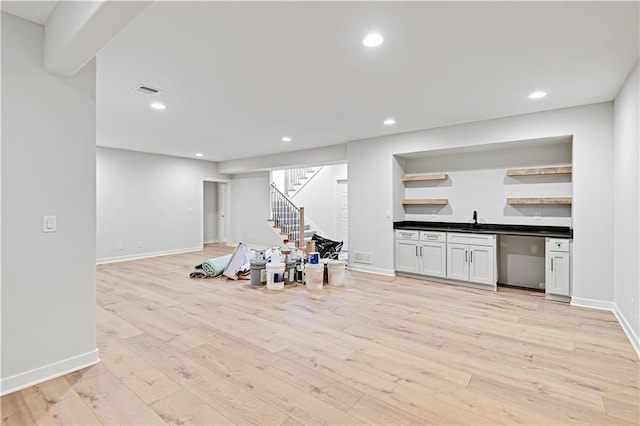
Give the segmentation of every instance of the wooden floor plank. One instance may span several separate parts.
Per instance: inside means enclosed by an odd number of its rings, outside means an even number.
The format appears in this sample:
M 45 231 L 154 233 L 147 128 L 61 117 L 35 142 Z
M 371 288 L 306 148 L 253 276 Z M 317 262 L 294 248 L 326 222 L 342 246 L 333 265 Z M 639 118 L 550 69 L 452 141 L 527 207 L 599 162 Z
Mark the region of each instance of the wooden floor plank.
M 227 418 L 212 408 L 191 392 L 183 389 L 153 403 L 151 407 L 163 420 L 169 424 L 178 425 L 223 425 L 232 424 L 231 420 Z
M 302 286 L 292 286 L 279 293 L 224 278 L 190 280 L 188 273 L 205 259 L 231 253 L 234 248 L 214 243 L 199 252 L 98 265 L 97 308 L 98 342 L 102 363 L 2 397 L 2 424 L 275 424 L 540 424 L 639 424 L 640 361 L 614 316 L 609 312 L 576 307 L 544 299 L 543 293 L 499 287 L 497 293 L 401 277 L 388 277 L 347 270 L 344 289 L 328 287 L 311 293 Z
M 112 373 L 108 372 L 85 380 L 74 383 L 73 387 L 103 424 L 151 424 L 156 425 L 165 423 L 147 404 L 128 388 Z M 70 422 L 69 424 L 84 424 L 81 422 Z

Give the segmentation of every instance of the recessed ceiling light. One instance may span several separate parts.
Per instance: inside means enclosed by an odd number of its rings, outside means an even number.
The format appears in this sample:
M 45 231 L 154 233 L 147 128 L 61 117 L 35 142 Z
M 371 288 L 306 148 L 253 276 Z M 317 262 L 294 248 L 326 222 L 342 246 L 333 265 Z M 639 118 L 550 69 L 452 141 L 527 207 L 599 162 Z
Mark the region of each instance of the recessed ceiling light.
M 539 99 L 544 97 L 548 94 L 546 92 L 542 91 L 535 91 L 528 96 L 530 100 L 531 99 Z
M 293 140 L 289 137 L 283 137 L 282 140 L 284 142 L 290 142 Z
M 383 37 L 380 35 L 376 33 L 371 33 L 366 36 L 363 40 L 363 45 L 367 46 L 368 47 L 375 47 L 381 45 L 384 41 Z
M 150 105 L 151 107 L 152 108 L 156 110 L 165 110 L 166 108 L 167 107 L 163 104 L 159 102 L 155 102 Z
M 196 153 L 195 156 L 198 157 L 203 157 L 204 154 L 202 153 Z
M 391 118 L 384 120 L 383 124 L 384 123 L 386 125 L 391 125 L 395 124 L 395 120 Z

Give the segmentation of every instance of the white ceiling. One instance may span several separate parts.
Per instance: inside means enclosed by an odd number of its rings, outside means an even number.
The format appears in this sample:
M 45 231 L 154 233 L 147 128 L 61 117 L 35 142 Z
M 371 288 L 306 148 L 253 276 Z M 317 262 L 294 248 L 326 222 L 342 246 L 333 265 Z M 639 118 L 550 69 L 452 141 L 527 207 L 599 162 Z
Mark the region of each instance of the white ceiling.
M 344 143 L 351 140 L 485 119 L 612 100 L 639 57 L 638 2 L 220 2 L 162 1 L 153 3 L 98 54 L 97 97 L 98 145 L 188 157 L 202 151 L 206 160 L 221 161 Z M 372 30 L 379 31 L 386 40 L 379 48 L 364 48 L 362 38 Z M 151 97 L 131 89 L 142 83 L 164 90 Z M 534 90 L 547 90 L 548 97 L 533 101 L 526 97 Z M 157 99 L 168 105 L 165 111 L 151 110 L 149 104 Z M 394 126 L 383 126 L 382 121 L 389 116 L 398 120 Z M 289 144 L 281 142 L 283 135 L 294 138 Z
M 56 6 L 57 2 L 52 0 L 44 1 L 8 1 L 2 0 L 0 3 L 1 10 L 14 15 L 39 24 L 44 25 Z

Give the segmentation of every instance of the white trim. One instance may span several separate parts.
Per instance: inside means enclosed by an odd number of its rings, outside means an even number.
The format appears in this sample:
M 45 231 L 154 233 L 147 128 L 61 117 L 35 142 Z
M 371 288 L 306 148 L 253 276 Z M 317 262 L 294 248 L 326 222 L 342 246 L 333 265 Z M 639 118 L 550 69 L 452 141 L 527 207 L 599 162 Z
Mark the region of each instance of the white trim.
M 640 358 L 640 340 L 635 334 L 632 328 L 615 303 L 590 299 L 573 298 L 570 305 L 575 306 L 611 311 L 613 313 L 639 358 Z
M 585 299 L 573 297 L 570 304 L 573 306 L 604 310 L 613 311 L 615 306 L 613 302 L 609 302 L 591 299 Z
M 204 244 L 210 244 L 217 243 L 221 242 L 217 239 L 213 239 L 215 240 L 206 240 L 205 239 Z
M 352 271 L 365 272 L 379 275 L 390 276 L 395 276 L 395 270 L 372 267 L 350 262 L 347 266 L 348 269 Z
M 399 276 L 423 280 L 423 281 L 427 282 L 447 284 L 460 286 L 489 291 L 497 292 L 497 284 L 486 284 L 469 281 L 465 281 L 453 279 L 449 279 L 445 277 L 437 277 L 399 271 L 397 271 L 395 275 Z
M 617 319 L 630 342 L 640 359 L 640 340 L 634 332 L 632 328 L 628 322 L 615 303 L 613 303 L 614 307 L 613 312 Z
M 102 258 L 96 260 L 96 264 L 103 264 L 142 259 L 156 257 L 161 256 L 178 254 L 201 251 L 203 250 L 203 247 L 189 247 L 191 248 L 186 248 L 171 250 L 138 254 L 134 254 L 114 257 Z
M 96 364 L 100 361 L 98 348 L 95 350 L 63 360 L 8 377 L 0 380 L 0 396 L 14 392 L 79 370 Z

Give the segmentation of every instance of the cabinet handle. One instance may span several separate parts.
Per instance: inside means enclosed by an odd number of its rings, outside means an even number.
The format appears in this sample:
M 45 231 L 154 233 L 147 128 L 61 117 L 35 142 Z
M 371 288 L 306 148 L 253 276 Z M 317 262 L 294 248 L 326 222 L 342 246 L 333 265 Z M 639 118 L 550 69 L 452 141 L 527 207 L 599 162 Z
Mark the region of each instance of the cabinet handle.
M 418 256 L 418 246 L 415 246 L 415 248 L 416 254 L 415 252 L 417 258 Z
M 473 252 L 471 249 L 470 254 L 470 262 L 473 262 Z
M 465 250 L 465 262 L 469 261 L 468 260 L 467 254 L 467 250 Z
M 422 251 L 423 247 L 421 245 L 420 247 L 420 257 L 422 257 L 423 253 L 423 249 Z
M 552 272 L 554 268 L 553 267 L 553 258 L 551 258 L 551 270 Z

